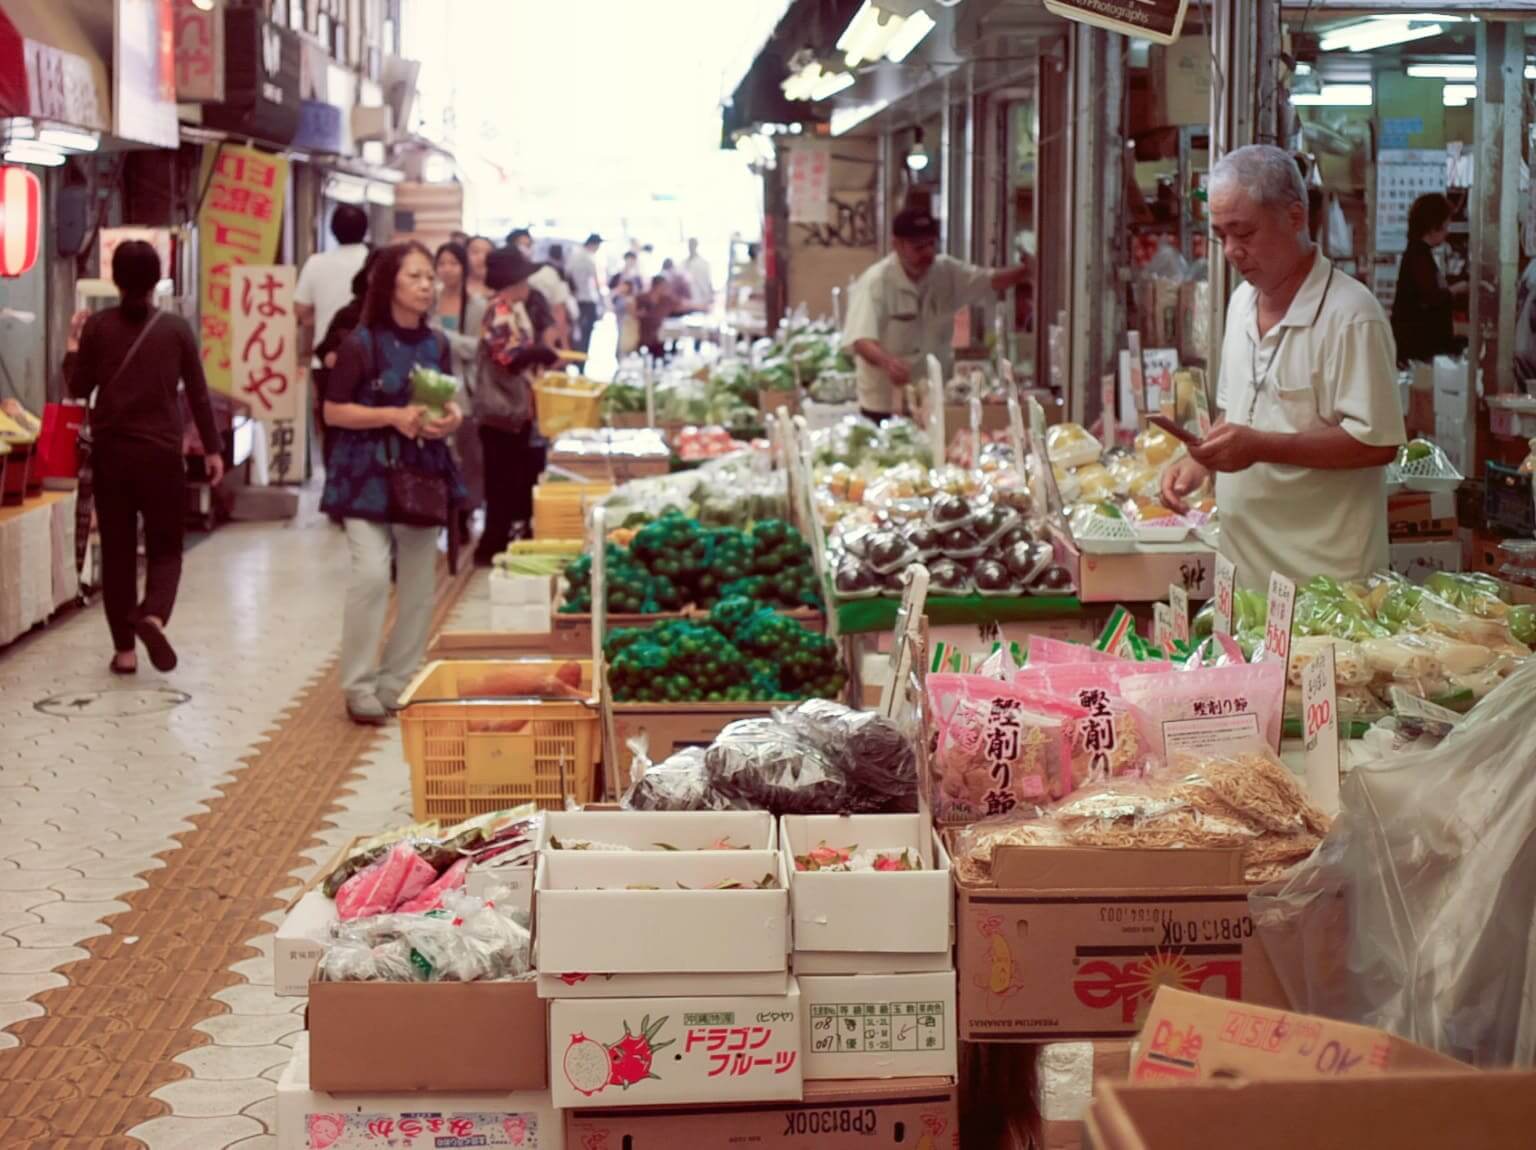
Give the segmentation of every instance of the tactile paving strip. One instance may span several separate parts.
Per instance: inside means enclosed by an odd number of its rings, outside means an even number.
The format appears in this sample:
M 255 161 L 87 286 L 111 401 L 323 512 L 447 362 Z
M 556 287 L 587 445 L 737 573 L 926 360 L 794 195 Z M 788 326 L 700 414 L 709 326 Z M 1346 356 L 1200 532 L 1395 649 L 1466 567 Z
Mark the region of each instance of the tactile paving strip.
M 229 1009 L 211 995 L 241 980 L 228 967 L 259 954 L 244 941 L 274 928 L 261 917 L 281 906 L 275 894 L 294 885 L 290 872 L 306 863 L 300 852 L 314 841 L 337 796 L 381 732 L 347 722 L 335 664 L 304 691 L 263 745 L 203 814 L 191 817 L 196 829 L 180 835 L 181 848 L 163 854 L 167 866 L 143 874 L 148 888 L 119 896 L 131 909 L 106 919 L 112 932 L 79 943 L 91 956 L 57 970 L 69 984 L 34 997 L 47 1013 L 8 1027 L 21 1046 L 0 1053 L 0 1146 L 8 1150 L 140 1150 L 144 1144 L 121 1133 L 169 1111 L 151 1092 L 190 1073 L 172 1058 L 211 1040 L 192 1026 Z M 440 588 L 434 630 L 451 609 L 471 574 L 466 570 Z

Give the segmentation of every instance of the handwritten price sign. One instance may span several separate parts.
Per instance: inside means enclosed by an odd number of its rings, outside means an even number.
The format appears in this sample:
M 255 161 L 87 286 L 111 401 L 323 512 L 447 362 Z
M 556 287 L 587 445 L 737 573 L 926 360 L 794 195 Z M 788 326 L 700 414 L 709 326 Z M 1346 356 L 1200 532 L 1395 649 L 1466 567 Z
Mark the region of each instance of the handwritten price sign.
M 1302 675 L 1302 707 L 1307 787 L 1312 800 L 1327 813 L 1335 813 L 1339 806 L 1340 768 L 1339 730 L 1334 648 L 1329 644 L 1306 665 Z
M 1172 615 L 1172 638 L 1183 644 L 1188 644 L 1190 637 L 1189 594 L 1187 589 L 1176 584 L 1169 584 L 1169 604 Z
M 1215 607 L 1213 628 L 1216 633 L 1232 635 L 1233 604 L 1235 580 L 1235 565 L 1224 556 L 1218 556 L 1216 561 L 1215 576 Z
M 1295 583 L 1276 571 L 1271 576 L 1269 587 L 1265 644 L 1266 650 L 1288 665 L 1291 643 L 1291 632 L 1295 601 Z

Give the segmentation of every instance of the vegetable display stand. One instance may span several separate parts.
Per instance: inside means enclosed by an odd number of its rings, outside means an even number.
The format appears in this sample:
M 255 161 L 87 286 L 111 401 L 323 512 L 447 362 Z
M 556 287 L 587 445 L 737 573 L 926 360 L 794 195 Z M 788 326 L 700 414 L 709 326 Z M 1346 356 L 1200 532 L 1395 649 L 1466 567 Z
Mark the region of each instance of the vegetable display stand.
M 613 484 L 604 482 L 584 483 L 540 483 L 533 491 L 533 531 L 537 540 L 582 540 L 586 536 L 585 519 L 588 508 L 613 491 Z
M 533 388 L 538 424 L 541 434 L 551 438 L 576 429 L 595 429 L 601 426 L 600 407 L 604 386 L 582 378 L 556 373 L 546 373 L 534 383 Z
M 1074 596 L 1055 596 L 991 597 L 978 595 L 960 596 L 928 595 L 925 606 L 925 616 L 931 626 L 971 624 L 978 625 L 1076 617 L 1083 611 L 1083 604 Z M 900 603 L 897 599 L 882 596 L 876 598 L 840 600 L 836 602 L 836 614 L 839 633 L 845 635 L 890 631 L 895 624 Z
M 405 692 L 400 722 L 404 753 L 411 770 L 413 818 L 448 823 L 532 801 L 544 809 L 564 809 L 567 797 L 584 804 L 595 797 L 596 769 L 601 750 L 600 711 L 589 699 L 473 697 L 470 693 L 490 673 L 512 669 L 553 674 L 560 665 L 553 660 L 493 661 L 440 661 L 429 664 Z M 592 665 L 584 660 L 579 662 L 583 690 L 592 691 Z

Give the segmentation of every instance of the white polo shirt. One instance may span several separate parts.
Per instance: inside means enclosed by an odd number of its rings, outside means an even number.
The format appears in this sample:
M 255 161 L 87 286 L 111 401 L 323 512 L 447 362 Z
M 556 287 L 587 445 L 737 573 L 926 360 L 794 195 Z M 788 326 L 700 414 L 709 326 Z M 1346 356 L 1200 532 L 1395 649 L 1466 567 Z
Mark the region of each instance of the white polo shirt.
M 1387 317 L 1371 292 L 1352 276 L 1336 271 L 1321 252 L 1281 321 L 1261 338 L 1256 319 L 1257 291 L 1250 283 L 1239 286 L 1230 300 L 1223 344 L 1217 401 L 1229 422 L 1269 432 L 1299 433 L 1331 426 L 1341 427 L 1362 444 L 1393 447 L 1405 442 L 1405 427 L 1398 394 L 1395 345 Z M 1319 574 L 1355 580 L 1388 566 L 1385 469 L 1317 470 L 1261 462 L 1240 473 L 1221 473 L 1216 476 L 1216 497 L 1221 519 L 1221 551 L 1236 565 L 1237 585 L 1263 593 L 1273 570 L 1299 582 Z
M 318 344 L 324 337 L 335 314 L 353 299 L 352 281 L 367 259 L 368 249 L 366 244 L 359 243 L 313 254 L 304 263 L 298 276 L 294 296 L 295 302 L 315 308 L 314 342 Z
M 991 292 L 992 271 L 940 254 L 920 282 L 914 283 L 905 273 L 894 251 L 868 268 L 853 285 L 843 331 L 845 347 L 861 339 L 877 340 L 887 352 L 907 362 L 914 380 L 926 379 L 925 358 L 930 353 L 937 357 L 947 380 L 952 369 L 954 317 L 958 310 L 985 299 Z M 885 372 L 856 356 L 858 402 L 865 410 L 892 414 L 900 409 L 898 392 Z

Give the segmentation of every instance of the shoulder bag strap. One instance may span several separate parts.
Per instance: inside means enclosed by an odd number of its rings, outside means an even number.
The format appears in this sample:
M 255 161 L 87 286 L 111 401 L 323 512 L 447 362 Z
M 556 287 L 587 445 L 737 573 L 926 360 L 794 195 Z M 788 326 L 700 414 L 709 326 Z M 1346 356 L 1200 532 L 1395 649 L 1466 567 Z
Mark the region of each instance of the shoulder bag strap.
M 93 393 L 90 404 L 94 407 L 97 397 L 102 391 L 115 385 L 131 362 L 150 332 L 161 317 L 162 312 L 157 309 L 152 311 L 147 321 L 117 369 L 104 387 L 100 387 Z

